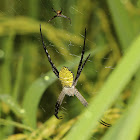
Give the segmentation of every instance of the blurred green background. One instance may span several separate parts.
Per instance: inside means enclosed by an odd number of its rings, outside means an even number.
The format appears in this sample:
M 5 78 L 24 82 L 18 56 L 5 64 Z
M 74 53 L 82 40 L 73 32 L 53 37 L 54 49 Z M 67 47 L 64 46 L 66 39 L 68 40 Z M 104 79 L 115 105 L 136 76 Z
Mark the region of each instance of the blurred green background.
M 140 136 L 140 113 L 139 109 L 140 103 L 140 86 L 139 88 L 140 79 L 140 0 L 73 0 L 69 1 L 63 0 L 6 0 L 0 2 L 0 139 L 15 140 L 22 140 L 26 139 L 37 140 L 48 140 L 52 139 L 57 140 L 61 139 L 80 140 L 92 139 L 121 140 L 137 140 Z M 61 83 L 54 74 L 44 51 L 41 41 L 39 27 L 41 23 L 42 31 L 45 44 L 48 48 L 49 53 L 53 62 L 59 71 L 63 65 L 67 67 L 76 75 L 82 49 L 84 38 L 84 30 L 87 29 L 86 50 L 84 58 L 90 53 L 91 55 L 81 74 L 77 85 L 77 89 L 89 103 L 89 108 L 85 108 L 76 97 L 70 97 L 66 96 L 58 114 L 63 116 L 63 120 L 57 120 L 54 115 L 55 104 L 62 89 Z M 48 23 L 48 20 L 52 18 L 55 14 L 52 10 L 52 6 L 56 11 L 63 9 L 62 14 L 71 18 L 71 25 L 68 19 L 59 17 Z M 113 126 L 109 128 L 102 125 L 97 121 L 101 119 Z

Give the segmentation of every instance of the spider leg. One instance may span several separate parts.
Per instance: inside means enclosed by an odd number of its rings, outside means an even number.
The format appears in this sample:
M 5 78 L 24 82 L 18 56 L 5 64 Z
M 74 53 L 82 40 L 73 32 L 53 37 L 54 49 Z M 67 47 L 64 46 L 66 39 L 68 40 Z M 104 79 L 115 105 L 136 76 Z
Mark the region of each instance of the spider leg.
M 75 95 L 86 108 L 88 105 L 88 103 L 80 93 L 75 87 Z
M 48 60 L 50 63 L 53 71 L 55 75 L 59 78 L 59 72 L 52 61 L 48 52 L 47 48 L 45 46 L 43 39 L 43 37 L 41 29 L 41 23 L 40 26 L 40 32 L 43 46 L 44 49 L 48 58 Z
M 54 115 L 55 115 L 57 119 L 62 119 L 62 116 L 58 117 L 58 112 L 63 100 L 65 96 L 65 91 L 64 93 L 63 89 L 59 96 L 56 103 L 55 107 L 55 111 Z
M 107 127 L 111 127 L 112 125 L 103 121 L 103 120 L 98 121 L 103 125 Z
M 56 13 L 57 15 L 57 13 L 52 7 L 52 11 Z
M 61 8 L 60 14 L 61 14 L 63 9 Z
M 75 87 L 75 95 L 86 108 L 88 105 L 88 103 L 80 93 Z M 100 121 L 99 122 L 103 125 L 107 127 L 111 127 L 112 125 L 108 123 L 107 123 L 100 119 Z
M 62 14 L 62 15 L 59 16 L 67 19 L 70 21 L 70 25 L 71 23 L 71 19 L 68 17 Z
M 85 51 L 85 47 L 86 33 L 86 27 L 85 29 L 85 33 L 84 40 L 83 49 L 81 54 L 81 58 L 78 66 L 76 78 L 75 77 L 74 83 L 76 82 L 80 75 L 79 76 L 79 72 L 81 68 L 83 58 Z M 76 85 L 77 84 L 75 84 L 75 85 Z
M 76 76 L 77 78 L 75 80 L 73 85 L 76 86 L 77 82 L 82 71 L 87 61 L 90 56 L 90 54 L 89 54 L 86 59 L 84 63 L 83 63 Z
M 49 22 L 58 16 L 56 15 L 47 22 Z

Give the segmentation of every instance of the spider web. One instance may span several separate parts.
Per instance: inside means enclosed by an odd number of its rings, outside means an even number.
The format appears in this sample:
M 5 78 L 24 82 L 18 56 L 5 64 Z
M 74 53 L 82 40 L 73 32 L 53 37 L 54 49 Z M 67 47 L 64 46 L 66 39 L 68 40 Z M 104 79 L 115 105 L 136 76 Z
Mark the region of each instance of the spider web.
M 76 20 L 79 16 L 79 20 L 80 19 L 87 16 L 88 14 L 86 11 L 79 7 L 76 3 L 72 3 L 66 4 L 66 8 L 62 6 L 62 2 L 63 4 L 66 2 L 58 0 L 54 3 L 50 1 L 41 0 L 37 2 L 39 3 L 41 8 L 40 11 L 38 9 L 39 15 L 38 12 L 36 18 L 39 22 L 39 20 L 46 22 L 55 15 L 56 14 L 52 11 L 52 7 L 57 11 L 63 9 L 63 14 L 69 17 L 71 17 L 72 23 L 70 26 L 68 19 L 62 18 L 56 18 L 49 23 L 55 28 L 67 31 L 68 34 L 73 34 L 82 38 L 83 41 L 84 37 L 84 28 L 87 27 L 86 51 L 95 49 L 99 46 L 101 45 L 105 46 L 105 42 L 104 44 L 96 44 L 96 41 L 93 40 L 97 40 L 99 39 L 95 37 L 97 35 L 101 32 L 100 31 L 96 31 L 97 33 L 95 34 L 93 39 L 91 37 L 92 32 L 94 32 L 94 30 L 90 30 L 89 28 L 90 24 L 89 25 L 85 24 L 86 21 L 83 22 L 83 25 L 80 25 L 81 29 L 76 29 L 75 25 L 76 25 L 78 21 Z M 65 60 L 68 63 L 75 64 L 74 60 L 78 58 L 79 58 L 80 61 L 82 46 L 83 46 L 83 42 L 82 40 L 81 45 L 73 43 L 72 39 L 68 39 L 65 43 L 65 47 L 59 46 L 57 46 L 52 42 L 44 37 L 45 39 L 46 46 L 48 46 L 48 50 L 51 56 L 52 61 L 57 65 L 57 66 L 63 64 Z M 2 12 L 2 9 L 1 12 L 3 13 L 7 16 L 9 15 L 18 16 L 16 17 L 23 15 L 31 15 L 34 6 L 29 7 L 23 5 L 28 4 L 29 4 L 29 2 L 25 2 L 25 3 L 21 0 L 18 0 L 13 3 L 12 2 L 6 5 L 8 10 L 6 12 Z M 92 56 L 88 61 L 84 69 L 84 73 L 91 73 L 89 74 L 95 73 L 92 75 L 98 75 L 97 73 L 101 70 L 98 68 L 96 68 L 97 59 L 94 59 Z M 99 61 L 103 60 L 102 66 L 105 69 L 114 69 L 114 65 L 104 63 L 109 59 L 111 58 L 107 56 L 109 56 L 112 50 L 111 48 L 107 48 L 108 54 L 107 52 L 105 56 L 100 56 Z M 35 34 L 32 34 L 33 38 L 29 38 L 35 43 L 41 44 L 40 36 Z M 72 69 L 76 75 L 77 64 L 75 69 L 74 67 L 73 69 Z M 62 58 L 58 62 L 55 56 L 58 56 L 58 58 Z M 70 54 L 65 54 L 63 50 L 65 50 Z M 39 52 L 42 48 L 40 44 L 39 47 Z M 90 75 L 85 74 L 86 77 L 90 77 Z M 38 45 L 34 46 L 38 48 Z M 95 25 L 100 28 L 100 24 L 99 26 Z M 41 63 L 46 63 L 46 61 Z M 44 50 L 40 51 L 43 52 L 43 51 Z M 48 68 L 51 69 L 51 67 Z M 2 50 L 1 53 L 2 55 Z M 84 58 L 86 57 L 85 55 Z M 82 85 L 83 81 L 81 84 Z
M 69 51 L 69 55 L 73 57 L 73 60 L 79 58 L 80 61 L 82 47 L 83 45 L 83 41 L 80 46 L 72 42 L 72 40 L 68 40 L 66 43 L 66 46 L 64 47 L 59 46 L 59 48 L 53 44 L 54 43 L 49 41 L 48 49 L 51 54 L 58 54 L 61 58 L 61 56 L 65 58 L 67 62 L 72 64 L 76 62 L 72 61 L 71 62 L 71 57 L 70 59 L 68 55 L 67 57 L 65 53 L 62 53 L 64 49 L 68 50 Z M 56 28 L 60 28 L 62 30 L 66 30 L 70 31 L 74 25 L 73 24 L 75 23 L 72 23 L 72 25 L 69 25 L 69 21 L 67 19 L 61 18 L 55 18 L 49 23 L 52 25 L 56 27 Z M 114 69 L 114 65 L 106 65 L 105 62 L 111 57 L 109 57 L 112 51 L 112 49 L 110 48 L 106 48 L 108 49 L 108 53 L 104 56 L 103 57 L 99 59 L 102 60 L 102 67 L 104 67 L 104 69 L 110 69 L 110 70 Z M 92 75 L 96 75 L 97 74 L 99 70 L 96 69 L 93 57 L 89 60 L 88 61 L 89 65 L 88 66 L 88 71 L 86 71 L 87 74 L 90 70 L 90 73 L 95 73 Z M 86 16 L 85 13 L 74 5 L 70 6 L 68 10 L 69 10 L 71 14 L 76 14 L 82 16 Z M 89 47 L 89 44 L 93 44 L 90 46 L 94 46 L 94 48 L 95 50 L 98 45 L 94 43 L 94 41 L 87 37 L 86 44 L 86 52 L 89 49 L 91 49 L 91 47 Z M 66 99 L 65 103 L 62 106 L 63 114 L 65 114 L 68 112 L 64 109 L 65 104 L 67 104 L 69 101 L 70 100 L 72 103 L 72 104 L 76 104 L 74 102 L 78 102 L 75 100 L 73 102 L 71 100 L 73 100 L 73 99 Z M 76 36 L 80 36 L 84 41 L 84 34 L 79 32 L 79 33 L 76 34 Z M 49 16 L 48 20 L 56 14 L 51 11 L 50 14 L 52 16 Z M 52 56 L 51 59 L 52 59 L 54 63 L 58 63 L 56 62 L 56 58 Z M 98 91 L 94 90 L 95 91 L 88 95 L 93 95 L 98 93 L 96 92 Z M 62 25 L 64 24 L 62 23 L 67 22 L 67 26 Z M 83 85 L 84 81 L 83 84 L 81 81 L 80 85 Z M 85 68 L 83 69 L 86 69 L 86 65 Z M 93 83 L 94 85 L 94 82 L 90 82 Z M 70 108 L 71 107 L 66 107 L 68 108 Z M 64 11 L 63 14 L 65 14 Z M 80 52 L 80 53 L 78 52 L 79 50 Z M 58 10 L 60 9 L 55 9 Z M 86 57 L 85 55 L 84 58 Z M 90 89 L 89 91 L 91 92 Z M 76 70 L 75 68 L 74 70 Z M 83 28 L 84 30 L 84 27 Z M 104 47 L 104 44 L 103 45 Z M 77 66 L 76 67 L 77 69 Z M 90 75 L 89 76 L 90 78 Z
M 63 40 L 61 39 L 65 46 L 57 46 L 57 44 L 45 37 L 44 33 L 43 31 L 44 42 L 47 47 L 52 60 L 54 64 L 58 67 L 64 64 L 70 65 L 74 65 L 70 70 L 76 75 L 78 64 L 75 60 L 79 60 L 80 61 L 84 38 L 84 31 L 85 27 L 87 28 L 86 51 L 83 62 L 89 53 L 93 53 L 89 59 L 86 65 L 83 70 L 78 82 L 77 88 L 82 94 L 86 99 L 88 99 L 98 93 L 100 86 L 98 78 L 104 81 L 108 76 L 108 72 L 109 72 L 115 69 L 115 56 L 114 51 L 109 45 L 111 41 L 115 41 L 112 39 L 109 43 L 107 34 L 109 30 L 105 31 L 100 23 L 104 20 L 98 16 L 98 11 L 94 9 L 89 15 L 88 9 L 85 7 L 79 7 L 77 3 L 67 2 L 58 0 L 53 3 L 51 0 L 39 0 L 38 3 L 40 8 L 36 14 L 36 15 L 32 14 L 32 10 L 34 10 L 34 5 L 24 6 L 29 4 L 28 1 L 16 0 L 13 4 L 10 0 L 7 5 L 7 9 L 5 12 L 2 8 L 0 11 L 3 14 L 7 17 L 19 17 L 24 16 L 33 19 L 39 23 L 51 24 L 55 30 L 51 32 L 59 31 L 61 32 L 65 31 L 63 35 Z M 45 55 L 41 42 L 39 31 L 39 24 L 38 27 L 38 34 L 37 32 L 18 34 L 17 35 L 14 43 L 16 47 L 14 48 L 17 59 L 24 51 L 24 58 L 29 57 L 30 62 L 27 66 L 28 70 L 28 65 L 32 65 L 37 62 L 40 68 L 34 67 L 31 70 L 37 69 L 37 72 L 33 72 L 35 76 L 31 77 L 30 78 L 31 72 L 29 73 L 28 77 L 30 77 L 29 83 L 25 84 L 26 90 L 34 80 L 43 75 L 48 71 L 51 71 L 51 67 Z M 61 85 L 57 80 L 57 83 L 51 85 L 47 90 L 48 94 L 44 94 L 40 102 L 39 107 L 45 122 L 46 118 L 46 114 L 51 114 L 47 116 L 48 119 L 53 113 L 53 108 L 58 96 L 62 89 Z M 76 116 L 83 110 L 81 103 L 76 99 L 70 98 L 66 98 L 62 106 L 63 114 L 67 116 L 74 117 L 66 114 L 72 114 L 74 112 L 78 112 L 73 115 Z M 56 11 L 63 9 L 62 15 L 63 14 L 71 18 L 72 24 L 70 24 L 68 19 L 62 18 L 61 17 L 53 19 L 50 23 L 46 23 L 56 14 L 52 10 L 52 6 Z M 74 39 L 65 39 L 66 37 L 72 35 L 76 38 L 80 38 L 81 39 L 80 43 L 74 42 Z M 0 47 L 0 58 L 4 57 L 4 52 Z M 27 45 L 29 40 L 29 44 L 26 50 L 22 50 L 22 46 Z M 23 89 L 20 99 L 21 99 L 25 92 Z M 101 50 L 94 53 L 99 47 Z M 50 101 L 54 101 L 54 103 L 50 105 Z M 77 105 L 81 107 L 74 108 Z M 95 13 L 93 16 L 92 14 L 95 10 Z M 35 58 L 33 55 L 36 55 L 36 60 Z M 17 47 L 19 44 L 19 48 Z M 55 89 L 54 91 L 53 86 Z

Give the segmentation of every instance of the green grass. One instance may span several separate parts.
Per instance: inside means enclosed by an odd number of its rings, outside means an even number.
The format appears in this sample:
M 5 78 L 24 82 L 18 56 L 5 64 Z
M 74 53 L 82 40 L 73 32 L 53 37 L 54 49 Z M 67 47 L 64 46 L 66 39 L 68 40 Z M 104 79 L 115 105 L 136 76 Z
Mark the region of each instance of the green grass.
M 128 1 L 125 3 L 119 0 L 96 1 L 86 1 L 82 0 L 72 1 L 42 1 L 16 1 L 9 3 L 8 1 L 0 2 L 0 139 L 5 139 L 10 140 L 14 138 L 21 139 L 37 139 L 35 140 L 52 139 L 56 140 L 63 139 L 70 139 L 83 140 L 87 139 L 122 140 L 126 139 L 131 140 L 135 140 L 139 138 L 140 122 L 139 104 L 140 96 L 140 90 L 139 86 L 140 80 L 140 58 L 139 54 L 140 50 L 140 38 L 139 33 L 140 25 L 138 3 Z M 80 102 L 74 97 L 66 97 L 61 109 L 59 113 L 63 116 L 63 120 L 57 120 L 54 115 L 54 107 L 58 96 L 62 89 L 60 82 L 54 74 L 48 61 L 42 46 L 39 29 L 40 23 L 42 26 L 42 30 L 44 41 L 48 49 L 50 55 L 59 71 L 62 66 L 66 66 L 76 74 L 77 68 L 80 58 L 83 42 L 83 37 L 85 26 L 87 30 L 86 50 L 84 58 L 90 53 L 90 58 L 83 70 L 76 87 L 86 99 L 89 103 L 88 108 L 84 108 Z M 63 14 L 71 18 L 73 24 L 69 25 L 69 20 L 62 18 L 53 19 L 48 25 L 47 21 L 56 14 L 51 9 L 52 7 L 59 11 L 63 7 Z M 108 128 L 98 123 L 100 119 L 112 124 L 112 127 Z

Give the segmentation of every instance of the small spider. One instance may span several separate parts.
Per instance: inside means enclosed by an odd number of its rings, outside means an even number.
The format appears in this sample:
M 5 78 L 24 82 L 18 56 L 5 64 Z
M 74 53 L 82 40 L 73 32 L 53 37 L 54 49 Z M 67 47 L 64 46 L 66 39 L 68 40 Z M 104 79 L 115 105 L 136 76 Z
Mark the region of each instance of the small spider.
M 53 12 L 57 13 L 56 14 L 55 16 L 48 21 L 49 22 L 55 18 L 57 17 L 61 17 L 66 18 L 70 20 L 70 25 L 71 23 L 71 19 L 68 17 L 60 13 L 62 13 L 62 9 L 60 12 L 60 10 L 56 11 L 52 8 Z
M 55 111 L 54 115 L 55 115 L 57 119 L 62 119 L 62 116 L 58 117 L 58 112 L 63 100 L 65 96 L 66 95 L 70 96 L 74 96 L 75 95 L 86 108 L 88 105 L 88 103 L 81 94 L 76 88 L 75 86 L 76 86 L 81 73 L 87 61 L 90 56 L 90 53 L 87 57 L 84 62 L 82 62 L 85 51 L 85 47 L 86 33 L 86 28 L 85 30 L 85 34 L 83 47 L 81 55 L 81 57 L 78 67 L 77 74 L 74 80 L 74 74 L 66 67 L 62 67 L 60 71 L 60 73 L 57 69 L 51 59 L 47 49 L 44 43 L 43 38 L 42 32 L 41 29 L 41 24 L 40 26 L 40 31 L 43 47 L 48 58 L 49 63 L 50 62 L 52 69 L 54 73 L 59 79 L 60 80 L 63 87 L 63 88 L 57 100 L 55 107 Z M 112 124 L 109 124 L 101 120 L 99 122 L 104 125 L 108 127 L 112 126 L 110 125 Z

